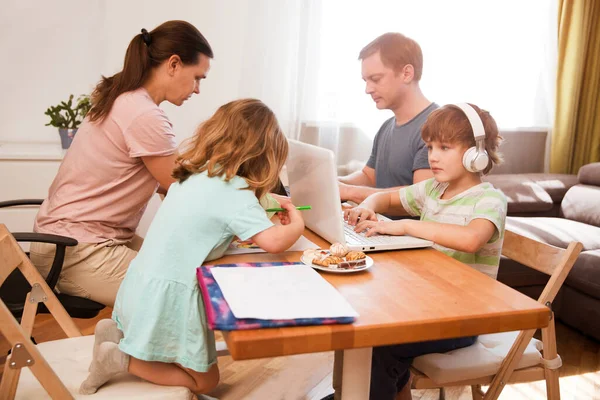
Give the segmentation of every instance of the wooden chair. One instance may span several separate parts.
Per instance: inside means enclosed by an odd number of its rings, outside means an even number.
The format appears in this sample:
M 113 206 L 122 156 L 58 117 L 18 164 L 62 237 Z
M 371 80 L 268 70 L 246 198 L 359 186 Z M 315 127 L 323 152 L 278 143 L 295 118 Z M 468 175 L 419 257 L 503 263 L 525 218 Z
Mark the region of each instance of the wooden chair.
M 7 358 L 0 386 L 0 400 L 25 399 L 41 399 L 48 398 L 64 400 L 77 398 L 104 399 L 159 399 L 190 400 L 196 398 L 187 388 L 155 385 L 128 374 L 117 377 L 95 394 L 90 396 L 77 395 L 79 386 L 86 376 L 91 359 L 94 336 L 83 336 L 61 303 L 4 225 L 0 223 L 0 285 L 17 267 L 32 287 L 26 298 L 26 304 L 19 324 L 4 302 L 0 300 L 0 332 L 8 341 L 12 347 L 11 353 Z M 34 345 L 30 338 L 39 302 L 44 304 L 69 338 Z
M 542 343 L 533 338 L 535 329 L 525 331 L 491 335 L 481 335 L 473 346 L 443 354 L 430 354 L 416 358 L 413 364 L 412 372 L 414 376 L 412 385 L 413 389 L 425 389 L 440 388 L 440 399 L 444 399 L 444 387 L 457 386 L 471 386 L 473 399 L 497 399 L 506 384 L 546 380 L 547 398 L 554 400 L 560 399 L 558 368 L 562 365 L 556 346 L 554 315 L 552 313 L 548 327 L 542 329 Z M 552 309 L 552 303 L 570 271 L 582 249 L 582 243 L 573 242 L 564 250 L 511 232 L 506 230 L 503 247 L 503 255 L 524 265 L 551 276 L 538 301 Z M 496 365 L 490 365 L 490 347 L 499 346 L 501 355 Z M 535 346 L 542 349 L 543 357 L 538 351 L 538 357 L 529 357 L 536 351 Z M 481 385 L 490 385 L 484 394 Z M 504 344 L 506 351 L 500 350 Z M 528 354 L 523 358 L 526 348 Z

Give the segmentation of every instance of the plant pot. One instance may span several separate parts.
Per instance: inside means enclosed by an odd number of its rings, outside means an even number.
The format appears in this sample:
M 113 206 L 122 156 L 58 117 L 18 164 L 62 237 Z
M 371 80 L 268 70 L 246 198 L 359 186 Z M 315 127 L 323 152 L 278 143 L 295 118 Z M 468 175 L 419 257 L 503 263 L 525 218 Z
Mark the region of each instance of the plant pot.
M 59 128 L 59 133 L 61 141 L 61 145 L 62 149 L 68 149 L 70 146 L 75 135 L 77 131 L 77 129 L 69 129 Z

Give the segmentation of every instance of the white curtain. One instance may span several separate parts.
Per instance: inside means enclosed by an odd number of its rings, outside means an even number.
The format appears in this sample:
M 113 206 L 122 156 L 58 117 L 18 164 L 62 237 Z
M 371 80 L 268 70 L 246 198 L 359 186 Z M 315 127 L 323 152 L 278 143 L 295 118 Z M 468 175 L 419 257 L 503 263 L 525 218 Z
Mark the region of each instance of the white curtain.
M 490 0 L 485 2 L 473 0 L 442 1 L 372 0 L 368 2 L 333 0 L 286 1 L 266 0 L 251 2 L 254 6 L 248 8 L 248 19 L 255 22 L 247 26 L 245 55 L 256 64 L 249 68 L 245 65 L 245 77 L 240 81 L 241 93 L 259 93 L 276 111 L 289 136 L 330 148 L 338 154 L 338 164 L 346 164 L 353 160 L 361 160 L 349 168 L 359 166 L 368 158 L 371 140 L 384 120 L 392 116 L 391 112 L 377 110 L 370 97 L 365 94 L 357 56 L 362 47 L 381 34 L 390 31 L 401 32 L 414 39 L 421 45 L 424 55 L 424 69 L 421 87 L 427 98 L 440 104 L 467 101 L 489 110 L 503 129 L 527 127 L 550 127 L 553 119 L 556 52 L 556 15 L 557 5 L 555 0 Z

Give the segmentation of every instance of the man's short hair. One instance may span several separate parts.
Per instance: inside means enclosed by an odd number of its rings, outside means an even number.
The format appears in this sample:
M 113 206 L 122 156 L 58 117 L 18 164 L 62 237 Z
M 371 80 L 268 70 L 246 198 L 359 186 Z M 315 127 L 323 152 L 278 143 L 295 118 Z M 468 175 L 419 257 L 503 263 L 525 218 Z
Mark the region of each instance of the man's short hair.
M 423 66 L 423 57 L 421 48 L 417 42 L 410 38 L 400 33 L 389 32 L 378 37 L 362 49 L 357 59 L 362 60 L 379 51 L 382 61 L 385 66 L 393 69 L 396 73 L 401 71 L 404 66 L 408 64 L 412 65 L 414 70 L 414 80 L 419 81 L 421 78 Z

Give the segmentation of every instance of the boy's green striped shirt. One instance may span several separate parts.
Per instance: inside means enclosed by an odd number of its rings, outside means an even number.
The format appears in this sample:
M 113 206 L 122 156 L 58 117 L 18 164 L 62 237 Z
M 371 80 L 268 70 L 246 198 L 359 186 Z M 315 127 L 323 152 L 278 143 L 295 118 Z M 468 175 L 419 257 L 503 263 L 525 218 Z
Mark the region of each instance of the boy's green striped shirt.
M 483 246 L 477 253 L 467 253 L 445 247 L 434 243 L 435 248 L 456 259 L 496 279 L 504 235 L 507 201 L 503 193 L 486 182 L 477 185 L 447 200 L 441 198 L 448 185 L 447 183 L 441 183 L 432 178 L 399 190 L 399 195 L 403 206 L 408 213 L 413 216 L 420 216 L 421 221 L 428 221 L 466 226 L 474 219 L 487 219 L 496 226 L 496 232 L 488 243 Z

